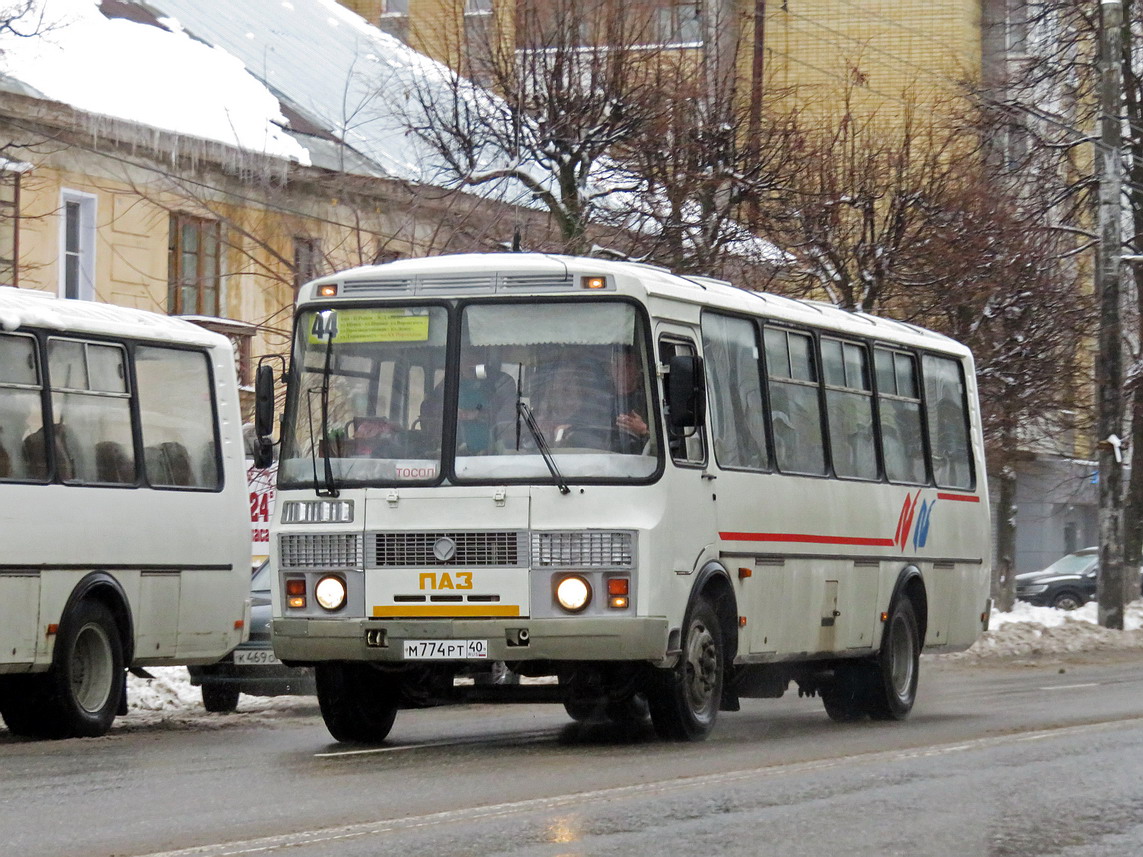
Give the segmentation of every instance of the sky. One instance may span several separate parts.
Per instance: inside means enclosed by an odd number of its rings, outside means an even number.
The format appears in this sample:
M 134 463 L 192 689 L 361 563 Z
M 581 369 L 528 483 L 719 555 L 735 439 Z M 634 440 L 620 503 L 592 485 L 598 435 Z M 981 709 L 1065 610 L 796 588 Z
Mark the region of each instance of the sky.
M 1073 612 L 1044 607 L 1034 607 L 1019 601 L 1012 613 L 992 612 L 989 631 L 967 652 L 950 655 L 924 656 L 964 663 L 994 662 L 1107 650 L 1143 652 L 1143 601 L 1137 601 L 1128 606 L 1124 632 L 1100 628 L 1096 621 L 1096 604 L 1092 602 Z M 113 729 L 167 726 L 174 728 L 219 728 L 227 718 L 241 716 L 256 723 L 271 723 L 276 717 L 318 713 L 314 697 L 240 698 L 238 715 L 207 714 L 202 707 L 200 689 L 190 684 L 184 667 L 149 668 L 154 681 L 129 676 L 129 714 L 117 719 Z

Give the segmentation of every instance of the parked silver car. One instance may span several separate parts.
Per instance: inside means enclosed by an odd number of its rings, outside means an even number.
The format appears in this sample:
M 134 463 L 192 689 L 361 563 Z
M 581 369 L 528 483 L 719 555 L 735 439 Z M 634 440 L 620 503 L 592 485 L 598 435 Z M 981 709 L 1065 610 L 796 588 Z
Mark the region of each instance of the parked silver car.
M 188 667 L 192 684 L 201 686 L 203 704 L 208 712 L 231 712 L 235 710 L 241 693 L 264 697 L 284 695 L 306 695 L 316 693 L 312 668 L 286 667 L 275 657 L 270 640 L 271 605 L 270 598 L 271 579 L 268 562 L 263 562 L 253 574 L 251 582 L 252 612 L 249 638 L 218 663 Z

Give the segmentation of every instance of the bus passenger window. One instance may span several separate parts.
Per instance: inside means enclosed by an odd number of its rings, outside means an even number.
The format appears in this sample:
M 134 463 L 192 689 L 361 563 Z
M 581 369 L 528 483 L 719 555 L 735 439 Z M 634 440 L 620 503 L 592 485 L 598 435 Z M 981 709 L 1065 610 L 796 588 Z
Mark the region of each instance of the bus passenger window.
M 766 350 L 772 425 L 775 441 L 775 457 L 778 466 L 782 471 L 818 475 L 825 474 L 825 460 L 817 379 L 817 369 L 812 347 L 812 339 L 806 334 L 775 328 L 767 328 L 764 333 Z
M 922 362 L 928 425 L 934 475 L 937 486 L 953 488 L 974 488 L 971 449 L 969 443 L 965 389 L 959 364 L 955 360 L 926 355 Z
M 924 450 L 922 438 L 921 407 L 916 370 L 916 360 L 913 355 L 879 347 L 874 350 L 880 421 L 880 427 L 886 475 L 890 481 L 920 484 L 927 482 Z
M 222 486 L 215 436 L 212 388 L 206 356 L 199 351 L 148 346 L 139 346 L 135 353 L 139 403 L 145 456 L 144 463 L 148 482 L 152 487 L 217 489 Z
M 44 454 L 29 462 L 25 439 L 41 431 L 43 427 L 42 391 L 35 339 L 26 335 L 0 334 L 0 480 L 44 481 L 47 477 L 47 462 Z
M 769 456 L 765 435 L 759 354 L 754 325 L 751 321 L 708 313 L 702 318 L 703 342 L 709 404 L 713 434 L 712 443 L 716 460 L 723 468 L 761 470 L 769 468 Z
M 52 405 L 56 424 L 53 431 L 59 476 L 63 481 L 84 484 L 130 484 L 135 482 L 134 445 L 131 424 L 126 351 L 122 346 L 52 337 L 48 342 L 48 368 L 52 391 Z M 99 454 L 102 443 L 117 446 L 122 453 L 112 468 L 108 466 L 108 453 Z
M 821 341 L 822 362 L 826 391 L 827 414 L 834 472 L 839 476 L 872 480 L 879 477 L 874 439 L 872 389 L 866 351 L 861 345 L 823 337 Z

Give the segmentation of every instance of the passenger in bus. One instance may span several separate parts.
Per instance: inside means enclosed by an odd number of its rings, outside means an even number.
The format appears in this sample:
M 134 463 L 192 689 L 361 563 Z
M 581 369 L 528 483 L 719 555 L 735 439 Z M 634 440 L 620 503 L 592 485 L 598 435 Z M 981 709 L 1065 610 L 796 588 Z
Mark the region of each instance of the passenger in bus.
M 462 359 L 459 382 L 457 422 L 457 453 L 473 455 L 492 452 L 498 427 L 515 424 L 516 385 L 511 376 L 501 370 L 498 363 L 490 360 L 486 362 L 471 349 L 462 349 Z M 422 402 L 418 423 L 422 433 L 439 446 L 443 421 L 444 399 L 444 384 L 443 379 Z
M 601 450 L 611 449 L 615 430 L 614 397 L 609 385 L 599 385 L 599 379 L 605 371 L 598 361 L 566 357 L 538 368 L 532 386 L 535 393 L 532 404 L 537 421 L 550 447 L 576 447 Z
M 642 453 L 650 436 L 647 401 L 638 353 L 632 346 L 625 346 L 614 353 L 609 363 L 609 375 L 613 390 L 615 412 L 612 450 L 623 453 Z

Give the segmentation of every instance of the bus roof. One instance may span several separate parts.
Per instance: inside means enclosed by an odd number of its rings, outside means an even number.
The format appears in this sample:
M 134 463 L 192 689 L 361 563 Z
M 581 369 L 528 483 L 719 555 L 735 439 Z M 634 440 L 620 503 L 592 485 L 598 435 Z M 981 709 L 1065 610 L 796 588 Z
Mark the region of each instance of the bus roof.
M 0 330 L 9 331 L 32 327 L 66 332 L 126 336 L 139 339 L 216 347 L 229 344 L 225 337 L 182 319 L 142 310 L 89 301 L 60 299 L 53 294 L 38 290 L 0 287 Z
M 947 336 L 911 324 L 869 314 L 843 310 L 825 303 L 791 298 L 743 289 L 724 281 L 704 277 L 675 274 L 665 268 L 634 262 L 547 254 L 501 253 L 440 255 L 358 267 L 322 277 L 300 289 L 299 304 L 317 299 L 318 286 L 338 284 L 340 297 L 452 297 L 494 294 L 502 296 L 584 294 L 581 277 L 608 276 L 615 284 L 606 291 L 646 298 L 659 298 L 764 316 L 768 318 L 966 355 L 969 350 Z

